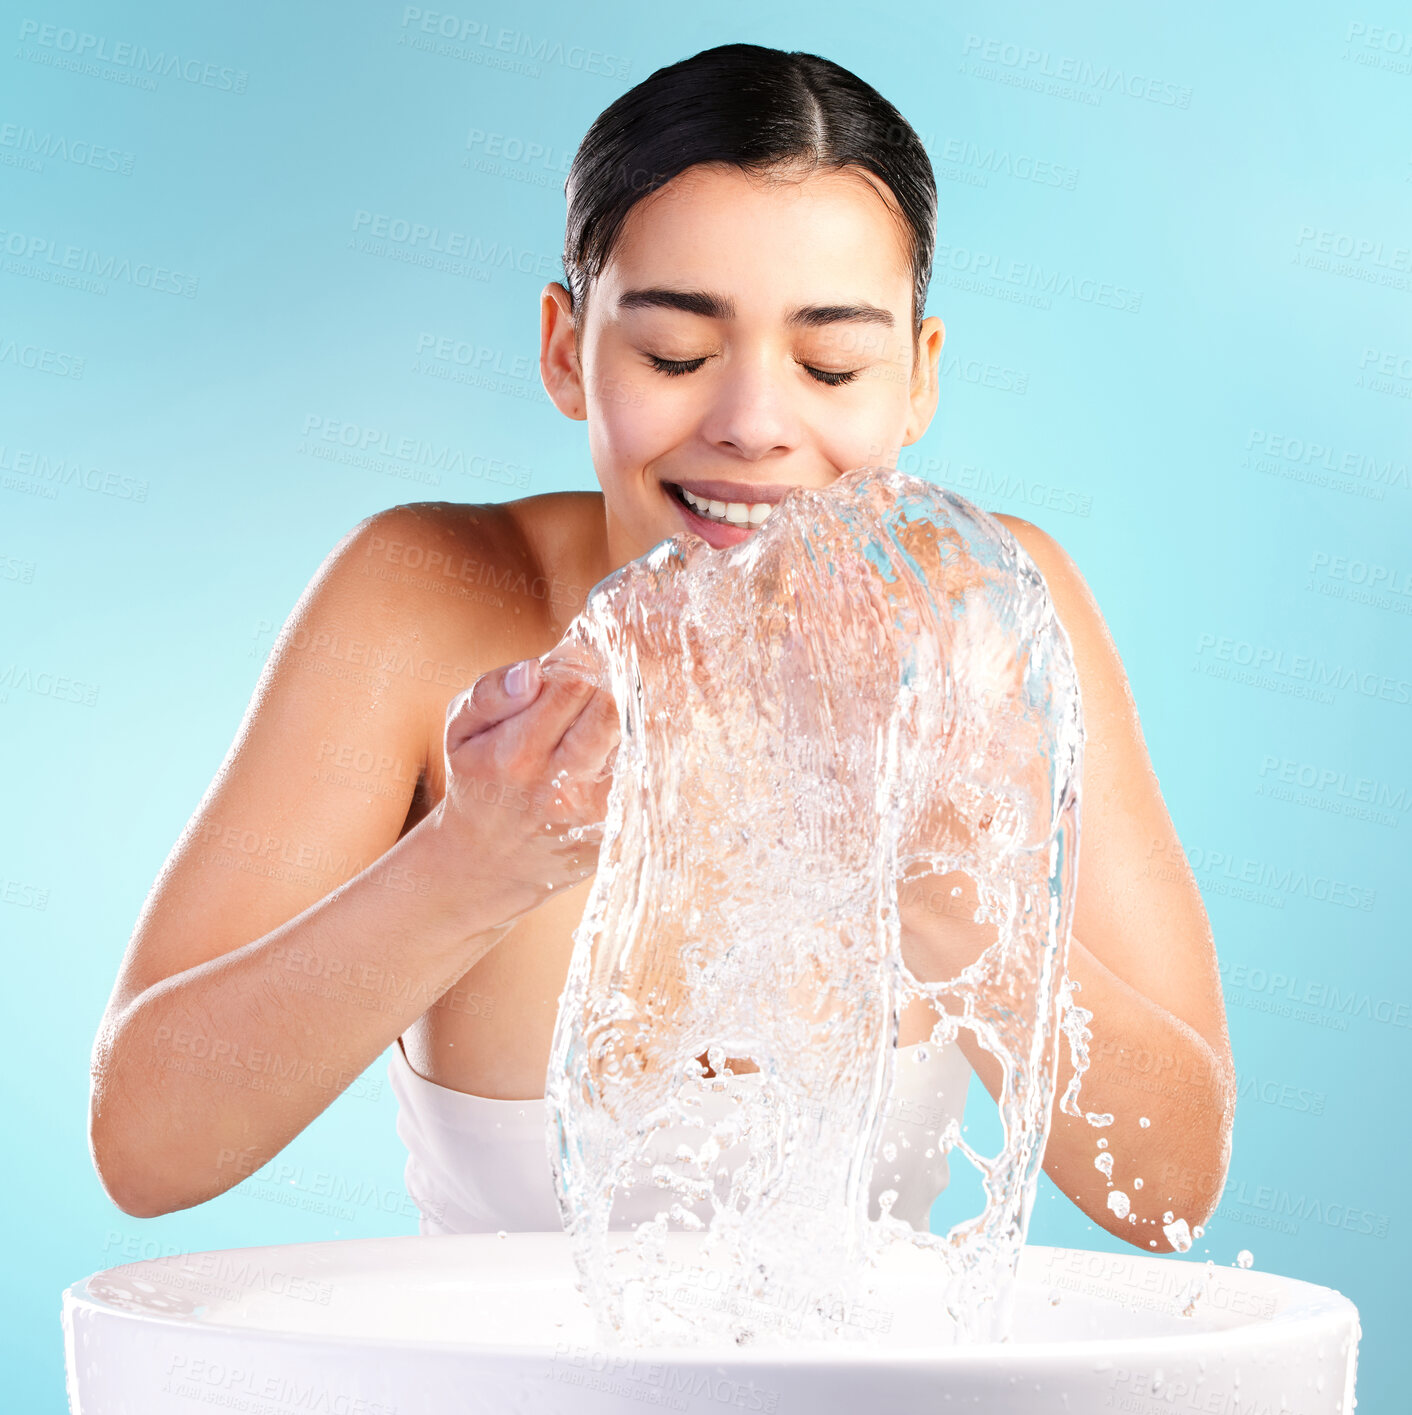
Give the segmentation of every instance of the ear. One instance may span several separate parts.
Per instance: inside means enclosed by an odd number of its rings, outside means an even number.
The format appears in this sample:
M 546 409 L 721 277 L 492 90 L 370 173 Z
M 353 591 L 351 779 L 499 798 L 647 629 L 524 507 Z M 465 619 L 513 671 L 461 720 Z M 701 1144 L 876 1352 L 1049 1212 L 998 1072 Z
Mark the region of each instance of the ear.
M 909 445 L 917 441 L 926 431 L 935 413 L 939 394 L 939 361 L 945 338 L 945 328 L 941 318 L 929 315 L 922 322 L 918 340 L 917 361 L 911 384 L 909 413 L 903 444 Z
M 561 283 L 553 282 L 546 286 L 541 295 L 541 339 L 540 370 L 544 387 L 557 408 L 566 416 L 575 420 L 586 420 L 586 403 L 583 386 L 582 370 L 575 347 L 575 331 L 569 293 Z

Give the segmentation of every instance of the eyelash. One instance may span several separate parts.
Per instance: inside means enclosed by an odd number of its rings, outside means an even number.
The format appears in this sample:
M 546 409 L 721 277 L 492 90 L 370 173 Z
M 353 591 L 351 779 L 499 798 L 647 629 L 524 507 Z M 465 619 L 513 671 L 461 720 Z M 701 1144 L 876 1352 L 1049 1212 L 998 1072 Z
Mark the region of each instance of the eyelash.
M 665 360 L 649 353 L 646 357 L 657 371 L 672 377 L 681 376 L 694 371 L 706 362 L 704 358 L 682 361 Z M 841 372 L 818 370 L 808 366 L 804 366 L 811 376 L 827 386 L 838 387 L 853 381 L 858 375 L 859 370 Z

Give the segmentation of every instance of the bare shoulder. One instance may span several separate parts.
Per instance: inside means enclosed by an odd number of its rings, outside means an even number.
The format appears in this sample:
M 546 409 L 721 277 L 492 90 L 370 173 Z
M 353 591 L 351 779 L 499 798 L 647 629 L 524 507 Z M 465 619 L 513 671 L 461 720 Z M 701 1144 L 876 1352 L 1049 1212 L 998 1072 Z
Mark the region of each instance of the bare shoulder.
M 1014 536 L 1043 576 L 1056 614 L 1070 640 L 1084 706 L 1085 722 L 1091 739 L 1105 722 L 1108 726 L 1102 737 L 1110 746 L 1121 741 L 1145 754 L 1134 699 L 1119 651 L 1092 590 L 1069 554 L 1053 536 L 1025 519 L 1008 514 L 992 513 Z
M 373 617 L 386 630 L 401 627 L 445 648 L 471 638 L 496 663 L 537 650 L 521 646 L 551 632 L 578 608 L 586 589 L 580 583 L 602 558 L 602 494 L 569 492 L 544 494 L 501 503 L 418 502 L 393 506 L 369 516 L 351 530 L 328 557 L 323 572 L 338 581 L 332 595 L 357 600 L 360 615 Z
M 514 518 L 542 573 L 558 583 L 550 595 L 557 614 L 570 604 L 576 613 L 589 591 L 608 571 L 604 498 L 601 492 L 568 491 L 542 494 L 507 503 L 507 510 Z
M 998 515 L 1045 578 L 1055 611 L 1070 640 L 1080 688 L 1085 734 L 1082 775 L 1082 838 L 1073 927 L 1073 935 L 1112 972 L 1195 1029 L 1228 1064 L 1229 1052 L 1214 941 L 1200 894 L 1165 803 L 1146 744 L 1122 659 L 1093 594 L 1072 558 L 1052 536 L 1018 516 Z
M 482 673 L 521 658 L 545 653 L 557 642 L 600 573 L 604 538 L 601 494 L 549 493 L 501 503 L 420 502 L 397 505 L 373 514 L 353 528 L 330 554 L 321 573 L 332 581 L 321 595 L 330 603 L 320 621 L 363 641 L 356 652 L 401 668 L 402 688 L 387 685 L 425 724 L 428 752 L 438 774 L 440 736 L 446 704 Z
M 297 915 L 384 853 L 441 795 L 446 704 L 484 672 L 551 647 L 559 636 L 548 616 L 548 595 L 536 593 L 556 541 L 553 518 L 526 514 L 524 506 L 429 502 L 393 506 L 362 519 L 325 555 L 278 634 L 230 748 L 145 903 L 109 1006 L 120 1008 L 164 978 L 246 943 Z
M 318 697 L 313 714 L 348 720 L 349 743 L 362 746 L 362 723 L 376 719 L 398 731 L 398 747 L 417 768 L 437 761 L 446 703 L 488 669 L 527 655 L 537 632 L 534 596 L 514 589 L 532 584 L 539 569 L 535 552 L 510 505 L 422 502 L 397 505 L 373 513 L 352 527 L 327 554 L 286 622 L 271 657 L 262 690 Z

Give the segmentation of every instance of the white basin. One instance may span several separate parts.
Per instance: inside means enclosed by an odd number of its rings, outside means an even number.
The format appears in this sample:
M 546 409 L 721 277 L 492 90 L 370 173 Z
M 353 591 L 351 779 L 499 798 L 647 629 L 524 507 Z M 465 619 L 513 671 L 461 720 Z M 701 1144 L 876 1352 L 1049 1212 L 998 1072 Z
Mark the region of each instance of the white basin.
M 851 1412 L 941 1410 L 1028 1412 L 1289 1412 L 1305 1415 L 1352 1411 L 1359 1324 L 1354 1304 L 1335 1291 L 1271 1274 L 1170 1259 L 1029 1246 L 1022 1251 L 1009 1342 L 973 1346 L 940 1345 L 929 1256 L 902 1246 L 887 1249 L 875 1277 L 875 1301 L 849 1315 L 877 1344 L 795 1352 L 723 1348 L 606 1349 L 598 1342 L 564 1233 L 378 1238 L 195 1253 L 114 1267 L 77 1282 L 62 1294 L 71 1415 L 155 1415 L 223 1409 L 278 1415 L 438 1415 L 444 1412 L 639 1412 L 653 1406 L 680 1411 Z M 685 1233 L 669 1235 L 686 1263 L 700 1239 Z M 1205 1274 L 1207 1289 L 1188 1316 L 1189 1288 Z

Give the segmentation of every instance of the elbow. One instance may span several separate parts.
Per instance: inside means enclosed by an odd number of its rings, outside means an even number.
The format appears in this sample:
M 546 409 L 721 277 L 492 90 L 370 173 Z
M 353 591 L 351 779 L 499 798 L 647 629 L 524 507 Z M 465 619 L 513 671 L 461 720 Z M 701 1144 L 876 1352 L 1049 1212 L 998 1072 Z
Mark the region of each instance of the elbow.
M 165 1201 L 142 1190 L 114 1180 L 99 1170 L 100 1182 L 110 1201 L 120 1210 L 131 1217 L 143 1219 L 155 1219 L 176 1211 L 183 1206 Z
M 1119 1222 L 1107 1208 L 1107 1192 L 1098 1193 L 1086 1210 L 1105 1230 L 1149 1256 L 1184 1252 L 1200 1240 L 1217 1212 L 1230 1167 L 1237 1085 L 1228 1049 L 1205 1042 L 1206 1081 L 1182 1092 L 1180 1102 L 1170 1108 L 1161 1126 L 1141 1133 L 1149 1136 L 1168 1135 L 1168 1141 L 1155 1140 L 1136 1165 L 1136 1172 L 1146 1175 L 1141 1205 L 1133 1194 L 1136 1222 Z
M 88 1138 L 91 1161 L 100 1184 L 110 1201 L 124 1213 L 134 1218 L 153 1219 L 197 1206 L 230 1190 L 252 1171 L 251 1151 L 220 1150 L 216 1165 L 211 1170 L 195 1171 L 182 1165 L 177 1157 L 189 1153 L 189 1143 L 163 1147 L 151 1137 L 170 1131 L 168 1126 L 150 1124 L 124 1108 L 101 1102 L 96 1088 L 89 1112 Z
M 150 1219 L 160 1217 L 189 1205 L 181 1202 L 168 1184 L 164 1185 L 151 1162 L 125 1144 L 122 1123 L 114 1125 L 108 1114 L 95 1105 L 89 1111 L 89 1148 L 94 1170 L 101 1186 L 110 1201 L 125 1214 L 135 1218 Z
M 138 1174 L 134 1174 L 131 1170 L 100 1158 L 102 1152 L 91 1147 L 95 1170 L 101 1186 L 108 1199 L 122 1212 L 134 1218 L 149 1219 L 160 1217 L 177 1210 L 181 1205 L 172 1202 L 170 1197 L 159 1193 Z
M 1207 1042 L 1211 1053 L 1212 1079 L 1205 1142 L 1210 1158 L 1211 1183 L 1206 1187 L 1205 1206 L 1198 1221 L 1204 1228 L 1215 1213 L 1226 1184 L 1232 1155 L 1234 1123 L 1238 1091 L 1233 1059 L 1227 1042 L 1219 1045 Z
M 94 1060 L 87 1127 L 90 1158 L 99 1183 L 110 1201 L 127 1216 L 146 1219 L 161 1217 L 201 1202 L 208 1194 L 194 1196 L 182 1189 L 183 1174 L 168 1161 L 156 1139 L 169 1128 L 161 1120 L 136 1113 L 109 1054 L 99 1053 Z
M 1164 1223 L 1158 1250 L 1183 1252 L 1202 1237 L 1216 1213 L 1227 1181 L 1231 1159 L 1237 1085 L 1229 1050 L 1207 1044 L 1210 1055 L 1210 1084 L 1188 1120 L 1179 1162 L 1167 1166 L 1168 1207 L 1174 1212 L 1175 1226 L 1170 1233 Z M 1186 1225 L 1185 1233 L 1180 1226 L 1182 1219 Z

